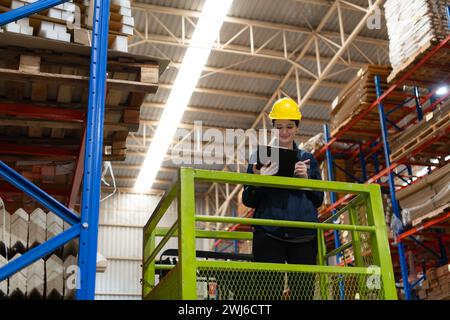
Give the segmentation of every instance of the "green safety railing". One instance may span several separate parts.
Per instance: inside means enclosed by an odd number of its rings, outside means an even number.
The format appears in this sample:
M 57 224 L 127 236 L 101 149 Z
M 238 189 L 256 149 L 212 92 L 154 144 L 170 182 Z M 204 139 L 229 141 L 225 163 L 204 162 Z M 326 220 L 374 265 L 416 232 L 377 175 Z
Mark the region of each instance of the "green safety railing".
M 161 200 L 144 228 L 143 245 L 143 261 L 142 294 L 144 299 L 324 299 L 397 299 L 397 296 L 380 189 L 378 184 L 360 184 L 224 172 L 181 168 L 178 181 Z M 355 196 L 344 208 L 322 223 L 199 215 L 195 211 L 195 181 L 237 184 L 282 188 L 316 190 L 354 194 Z M 317 265 L 302 265 L 246 262 L 242 261 L 204 260 L 196 257 L 196 239 L 204 238 L 209 239 L 252 240 L 252 233 L 239 231 L 213 231 L 197 229 L 197 222 L 275 226 L 317 229 L 318 250 Z M 176 265 L 157 264 L 157 255 L 172 237 L 178 237 L 178 261 Z M 171 228 L 157 228 L 158 224 L 169 207 L 176 198 L 178 202 L 178 218 Z M 325 235 L 331 230 L 336 230 L 342 239 L 346 240 L 340 247 L 328 252 L 325 243 Z M 337 255 L 342 256 L 345 263 L 330 265 L 330 258 Z M 156 272 L 164 270 L 164 274 L 156 282 Z M 336 217 L 347 223 L 336 223 Z M 157 245 L 156 237 L 163 237 Z

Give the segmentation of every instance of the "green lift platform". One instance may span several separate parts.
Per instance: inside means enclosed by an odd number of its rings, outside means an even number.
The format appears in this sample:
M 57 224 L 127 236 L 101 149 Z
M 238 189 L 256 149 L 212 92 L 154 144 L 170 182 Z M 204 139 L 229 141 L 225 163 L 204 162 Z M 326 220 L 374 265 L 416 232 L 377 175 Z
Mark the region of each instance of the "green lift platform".
M 161 200 L 144 228 L 143 243 L 143 260 L 142 293 L 143 299 L 193 300 L 197 299 L 272 300 L 284 299 L 299 300 L 397 300 L 397 295 L 380 190 L 380 186 L 376 184 L 360 184 L 291 178 L 180 168 L 178 180 Z M 354 197 L 342 208 L 322 223 L 318 223 L 200 215 L 195 212 L 195 181 L 251 185 L 278 188 L 317 190 L 350 194 Z M 276 226 L 317 229 L 318 251 L 317 265 L 305 265 L 262 263 L 251 262 L 244 258 L 240 261 L 225 259 L 205 259 L 196 253 L 196 239 L 252 240 L 252 233 L 240 231 L 211 231 L 197 228 L 197 222 Z M 162 264 L 156 257 L 172 237 L 178 237 L 178 255 L 176 264 Z M 343 232 L 347 232 L 349 240 L 338 248 L 328 252 L 325 243 L 325 234 L 334 230 L 339 237 Z M 175 198 L 178 204 L 178 218 L 170 228 L 159 228 L 158 224 Z M 352 263 L 345 262 L 330 265 L 331 257 L 349 254 L 353 257 Z M 163 238 L 156 244 L 156 237 Z

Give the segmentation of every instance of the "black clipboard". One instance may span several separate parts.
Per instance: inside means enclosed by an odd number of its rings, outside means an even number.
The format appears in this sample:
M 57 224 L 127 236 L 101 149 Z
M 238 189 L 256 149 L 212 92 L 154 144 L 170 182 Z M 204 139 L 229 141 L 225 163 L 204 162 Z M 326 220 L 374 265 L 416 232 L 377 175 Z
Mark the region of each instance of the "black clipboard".
M 277 176 L 292 177 L 294 176 L 295 166 L 296 162 L 298 162 L 298 150 L 289 149 L 270 146 L 258 145 L 257 152 L 257 158 L 256 167 L 259 171 L 261 167 L 267 163 L 268 157 L 270 158 L 273 152 L 278 152 L 278 156 L 279 160 L 278 164 L 279 168 L 277 173 L 275 175 Z

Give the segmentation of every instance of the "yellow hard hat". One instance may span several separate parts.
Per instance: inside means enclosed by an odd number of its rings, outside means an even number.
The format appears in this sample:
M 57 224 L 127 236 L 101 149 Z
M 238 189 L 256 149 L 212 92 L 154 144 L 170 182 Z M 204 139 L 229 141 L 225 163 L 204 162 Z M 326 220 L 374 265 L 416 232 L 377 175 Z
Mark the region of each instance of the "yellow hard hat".
M 298 105 L 293 99 L 285 97 L 276 101 L 273 105 L 271 112 L 270 111 L 269 118 L 272 120 L 301 120 L 302 116 Z

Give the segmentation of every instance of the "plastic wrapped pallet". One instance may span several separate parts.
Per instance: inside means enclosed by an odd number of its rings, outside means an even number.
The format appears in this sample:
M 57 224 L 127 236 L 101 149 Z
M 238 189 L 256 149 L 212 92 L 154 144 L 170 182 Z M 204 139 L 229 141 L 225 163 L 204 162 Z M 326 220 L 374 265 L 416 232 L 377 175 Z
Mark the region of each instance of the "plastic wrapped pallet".
M 309 139 L 309 140 L 302 144 L 301 149 L 302 149 L 310 153 L 314 153 L 325 145 L 325 142 L 324 133 L 319 133 Z

